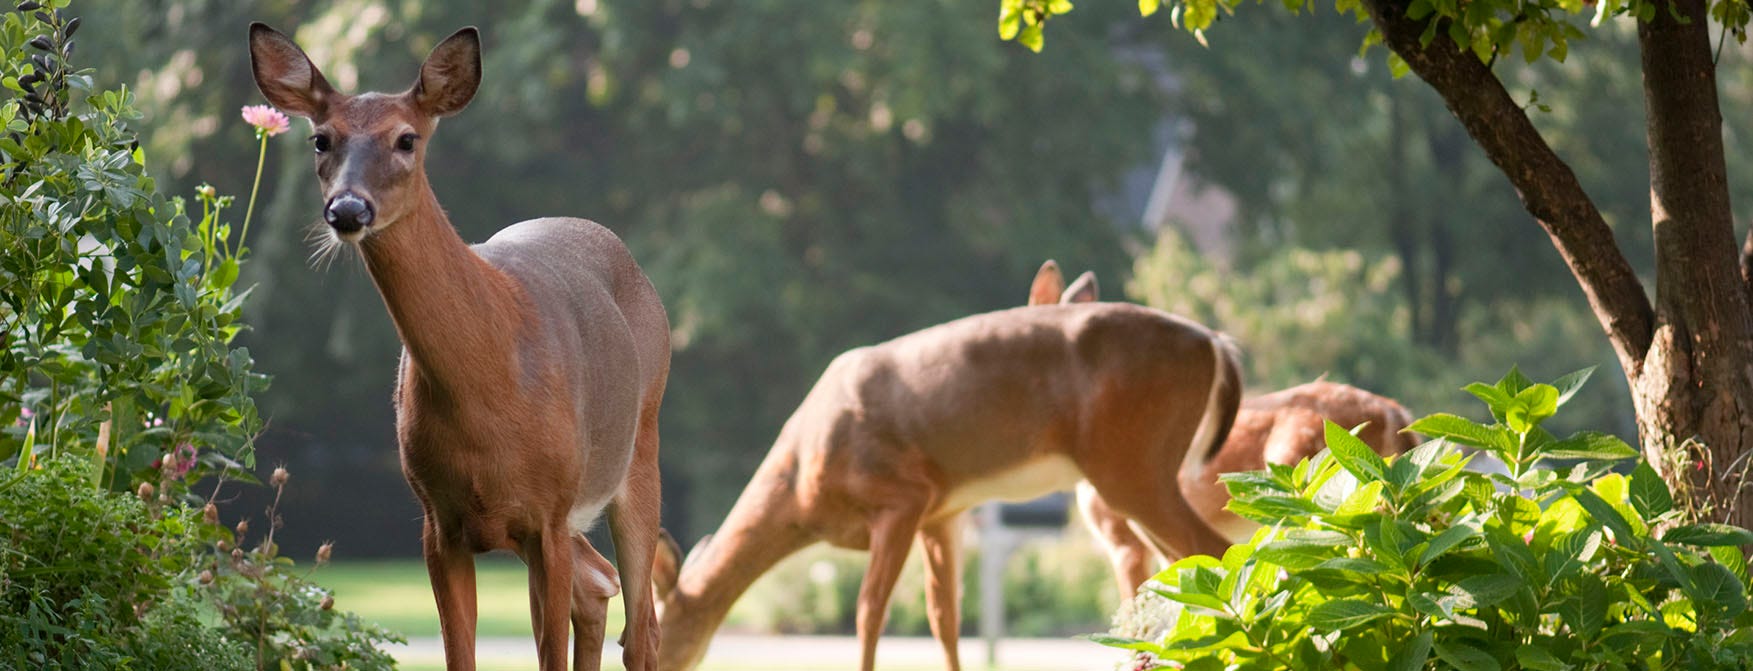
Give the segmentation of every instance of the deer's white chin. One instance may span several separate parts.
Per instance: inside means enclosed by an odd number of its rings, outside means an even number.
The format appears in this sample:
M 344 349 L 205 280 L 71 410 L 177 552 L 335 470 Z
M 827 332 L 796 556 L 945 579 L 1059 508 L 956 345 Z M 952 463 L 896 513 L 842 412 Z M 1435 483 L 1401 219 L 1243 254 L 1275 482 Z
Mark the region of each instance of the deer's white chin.
M 354 231 L 348 232 L 342 232 L 331 228 L 332 235 L 341 242 L 356 244 L 360 242 L 372 232 L 374 227 L 368 225 Z

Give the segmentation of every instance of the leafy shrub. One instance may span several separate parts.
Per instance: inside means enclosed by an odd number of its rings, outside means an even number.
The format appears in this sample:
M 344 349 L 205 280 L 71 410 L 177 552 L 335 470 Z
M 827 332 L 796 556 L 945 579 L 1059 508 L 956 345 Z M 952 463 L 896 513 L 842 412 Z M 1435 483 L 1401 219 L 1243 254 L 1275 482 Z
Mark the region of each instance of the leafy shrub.
M 249 668 L 240 664 L 242 648 L 198 623 L 194 601 L 174 582 L 192 564 L 199 545 L 194 514 L 180 507 L 156 512 L 136 497 L 92 488 L 93 464 L 79 458 L 48 459 L 29 477 L 13 480 L 0 498 L 0 667 L 48 669 L 167 668 Z
M 238 523 L 236 537 L 218 544 L 197 581 L 201 592 L 219 612 L 221 625 L 229 639 L 243 642 L 252 649 L 256 668 L 301 671 L 320 669 L 394 669 L 393 657 L 379 649 L 381 643 L 406 641 L 401 637 L 362 620 L 353 613 L 334 610 L 332 594 L 309 580 L 313 568 L 299 572 L 291 559 L 279 555 L 273 536 L 283 523 L 277 509 L 289 477 L 284 469 L 277 469 L 268 481 L 275 490 L 274 502 L 267 511 L 267 530 L 251 550 L 232 546 L 242 544 L 248 533 L 248 521 Z M 331 547 L 326 544 L 319 548 L 315 566 L 327 563 Z
M 246 350 L 232 347 L 244 295 L 233 291 L 244 249 L 219 218 L 227 199 L 202 189 L 200 221 L 191 221 L 182 201 L 157 193 L 130 122 L 140 117 L 128 89 L 93 91 L 92 73 L 70 64 L 79 21 L 66 13 L 70 0 L 20 3 L 18 11 L 0 14 L 0 83 L 9 95 L 0 106 L 0 250 L 0 375 L 0 455 L 18 455 L 27 431 L 38 428 L 37 450 L 54 454 L 77 449 L 107 467 L 92 477 L 119 491 L 132 491 L 139 481 L 158 481 L 164 454 L 186 443 L 198 452 L 190 478 L 226 469 L 251 463 L 251 441 L 260 424 L 250 393 L 265 385 Z
M 1231 669 L 1753 669 L 1753 631 L 1748 630 L 1747 564 L 1737 546 L 1753 543 L 1753 533 L 1724 524 L 1685 524 L 1666 485 L 1648 464 L 1638 464 L 1628 477 L 1612 471 L 1616 463 L 1637 453 L 1616 437 L 1587 431 L 1559 439 L 1540 426 L 1587 380 L 1587 370 L 1550 384 L 1534 384 L 1514 369 L 1495 385 L 1473 384 L 1466 389 L 1488 404 L 1494 421 L 1489 426 L 1444 413 L 1423 418 L 1411 430 L 1439 438 L 1393 460 L 1383 460 L 1345 429 L 1327 424 L 1327 451 L 1295 466 L 1225 476 L 1235 512 L 1265 525 L 1250 542 L 1232 547 L 1221 559 L 1200 555 L 1180 561 L 1157 575 L 1114 636 L 1097 637 L 1103 643 L 1140 652 L 1140 668 Z M 1490 451 L 1508 466 L 1509 476 L 1463 471 L 1467 458 L 1454 442 Z M 1560 471 L 1536 466 L 1546 459 L 1575 461 Z

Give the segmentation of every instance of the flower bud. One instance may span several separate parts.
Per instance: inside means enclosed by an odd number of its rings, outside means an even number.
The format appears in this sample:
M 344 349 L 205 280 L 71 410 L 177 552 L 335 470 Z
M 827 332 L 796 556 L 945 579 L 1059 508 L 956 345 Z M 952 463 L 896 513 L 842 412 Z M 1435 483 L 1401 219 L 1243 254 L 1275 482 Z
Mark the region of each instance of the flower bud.
M 272 473 L 270 480 L 271 485 L 277 487 L 284 486 L 289 478 L 289 474 L 284 467 L 277 467 Z
M 332 595 L 326 595 L 321 602 L 320 605 L 321 610 L 327 611 L 332 609 L 334 602 Z
M 212 572 L 208 570 L 203 570 L 198 576 L 198 580 L 200 584 L 205 585 L 211 584 L 214 580 L 214 576 Z
M 326 542 L 318 547 L 316 554 L 316 561 L 319 566 L 325 564 L 330 560 L 332 549 L 332 542 Z
M 235 548 L 231 550 L 231 557 L 233 561 L 241 561 L 243 557 L 243 551 L 239 548 Z
M 249 527 L 248 519 L 243 519 L 235 527 L 235 532 L 240 538 L 247 535 Z
M 216 188 L 209 184 L 203 184 L 195 189 L 201 197 L 210 199 L 216 197 Z
M 137 495 L 141 501 L 150 503 L 152 500 L 156 491 L 151 483 L 142 482 L 137 491 Z
M 228 541 L 224 540 L 219 540 L 216 545 L 217 549 L 221 552 L 226 552 L 230 550 L 230 545 Z
M 219 521 L 217 508 L 213 503 L 209 502 L 203 508 L 203 517 L 206 523 L 210 525 L 217 525 Z

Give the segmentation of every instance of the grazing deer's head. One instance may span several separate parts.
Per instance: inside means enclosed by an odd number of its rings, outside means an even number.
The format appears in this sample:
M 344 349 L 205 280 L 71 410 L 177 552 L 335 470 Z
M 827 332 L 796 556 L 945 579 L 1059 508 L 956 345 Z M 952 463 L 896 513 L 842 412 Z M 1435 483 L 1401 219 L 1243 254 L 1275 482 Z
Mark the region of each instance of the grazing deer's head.
M 350 95 L 335 91 L 308 57 L 289 37 L 259 22 L 250 27 L 250 52 L 254 77 L 259 89 L 272 105 L 312 121 L 311 141 L 324 200 L 323 218 L 336 238 L 353 243 L 390 226 L 431 196 L 423 168 L 426 140 L 431 137 L 439 119 L 465 108 L 476 91 L 482 74 L 478 31 L 472 27 L 461 29 L 436 46 L 421 67 L 419 75 L 410 89 L 395 94 L 369 93 Z

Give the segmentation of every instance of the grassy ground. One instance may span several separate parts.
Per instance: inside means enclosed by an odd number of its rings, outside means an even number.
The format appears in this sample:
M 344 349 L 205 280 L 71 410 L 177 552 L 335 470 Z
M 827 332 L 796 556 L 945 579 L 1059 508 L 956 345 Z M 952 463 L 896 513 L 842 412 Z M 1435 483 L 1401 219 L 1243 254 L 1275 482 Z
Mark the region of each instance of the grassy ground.
M 410 638 L 439 636 L 436 608 L 424 565 L 419 559 L 337 562 L 316 572 L 315 582 L 335 592 L 336 606 L 357 613 L 362 617 Z M 489 556 L 477 559 L 478 637 L 531 637 L 527 573 L 522 563 L 513 557 Z M 620 598 L 611 599 L 607 631 L 613 634 L 621 631 L 623 619 Z

